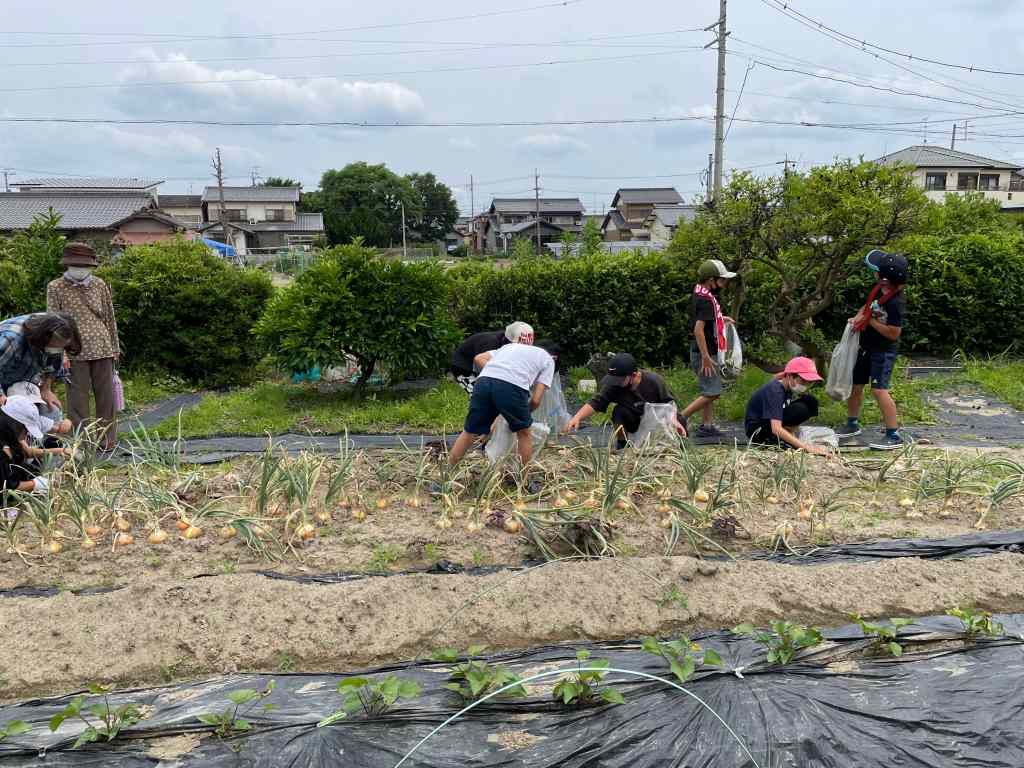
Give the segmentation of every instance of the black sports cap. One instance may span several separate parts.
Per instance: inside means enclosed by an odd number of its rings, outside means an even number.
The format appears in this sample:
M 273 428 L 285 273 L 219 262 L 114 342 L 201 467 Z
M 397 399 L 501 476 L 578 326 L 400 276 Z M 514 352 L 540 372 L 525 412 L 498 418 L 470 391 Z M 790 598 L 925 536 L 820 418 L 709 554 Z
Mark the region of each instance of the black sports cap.
M 630 376 L 632 376 L 638 369 L 635 358 L 630 353 L 619 353 L 612 357 L 608 365 L 608 376 L 612 383 L 618 386 L 624 385 Z
M 882 278 L 896 284 L 904 284 L 907 280 L 909 266 L 907 258 L 901 254 L 886 252 L 875 248 L 865 256 L 865 263 Z

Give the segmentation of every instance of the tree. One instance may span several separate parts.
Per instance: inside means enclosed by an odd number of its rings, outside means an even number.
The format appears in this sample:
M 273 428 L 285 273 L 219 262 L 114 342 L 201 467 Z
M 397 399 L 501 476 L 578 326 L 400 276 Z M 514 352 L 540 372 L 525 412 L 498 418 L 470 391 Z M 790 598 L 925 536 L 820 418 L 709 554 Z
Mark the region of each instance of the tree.
M 323 212 L 329 241 L 333 244 L 345 244 L 360 236 L 367 245 L 388 247 L 402 241 L 402 221 L 401 206 L 404 201 L 407 222 L 422 218 L 422 207 L 410 181 L 393 173 L 383 165 L 371 165 L 364 162 L 355 162 L 339 170 L 328 170 L 322 176 L 319 191 L 307 197 L 303 208 L 314 205 Z
M 296 186 L 301 188 L 301 182 L 299 182 L 290 178 L 285 178 L 272 176 L 265 179 L 263 183 L 264 186 L 273 187 L 289 187 Z
M 600 226 L 592 219 L 588 219 L 583 226 L 580 239 L 581 245 L 580 250 L 580 254 L 586 256 L 592 255 L 603 250 L 603 236 Z
M 923 192 L 913 184 L 910 169 L 848 160 L 810 170 L 808 174 L 789 173 L 783 177 L 759 179 L 747 173 L 734 175 L 713 208 L 703 209 L 692 223 L 680 224 L 669 250 L 694 270 L 702 260 L 718 257 L 741 274 L 732 302 L 731 312 L 738 317 L 744 304 L 749 302 L 764 326 L 750 330 L 800 345 L 808 354 L 822 361 L 825 339 L 813 320 L 832 304 L 837 291 L 861 264 L 864 254 L 872 248 L 885 248 L 907 234 L 917 231 L 925 221 L 928 203 Z
M 432 172 L 423 174 L 415 173 L 405 177 L 411 184 L 417 196 L 421 213 L 410 228 L 418 240 L 425 241 L 441 241 L 453 228 L 459 216 L 459 210 L 450 188 L 438 180 Z
M 46 287 L 50 281 L 60 276 L 63 271 L 62 260 L 65 237 L 57 230 L 61 217 L 50 209 L 49 213 L 38 215 L 27 229 L 16 232 L 10 237 L 0 241 L 0 314 L 4 318 L 12 315 L 46 311 Z
M 999 201 L 985 198 L 984 194 L 980 192 L 961 194 L 948 194 L 943 203 L 930 203 L 927 223 L 924 229 L 928 234 L 945 235 L 957 235 L 977 233 L 993 233 L 1013 231 L 1020 231 L 1015 217 L 1010 217 L 1003 213 Z
M 382 258 L 373 250 L 358 242 L 328 249 L 288 287 L 278 291 L 254 331 L 274 360 L 288 370 L 307 370 L 316 364 L 322 367 L 346 365 L 349 354 L 357 360 L 361 373 L 358 385 L 361 390 L 379 364 L 385 367 L 391 379 L 439 372 L 460 336 L 448 313 L 448 279 L 440 266 L 430 262 L 407 263 Z

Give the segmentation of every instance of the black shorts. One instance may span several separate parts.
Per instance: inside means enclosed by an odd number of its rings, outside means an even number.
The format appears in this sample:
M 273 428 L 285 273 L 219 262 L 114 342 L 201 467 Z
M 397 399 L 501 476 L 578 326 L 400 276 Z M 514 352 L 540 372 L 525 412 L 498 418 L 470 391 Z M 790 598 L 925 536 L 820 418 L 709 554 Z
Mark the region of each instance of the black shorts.
M 782 423 L 787 429 L 796 428 L 818 415 L 819 407 L 817 399 L 809 393 L 805 393 L 787 404 L 784 409 Z M 747 438 L 753 443 L 760 445 L 790 447 L 787 443 L 782 442 L 772 430 L 771 423 L 768 419 L 759 422 L 747 424 L 745 430 Z
M 874 351 L 866 349 L 860 349 L 854 369 L 852 384 L 859 386 L 864 386 L 870 382 L 872 390 L 890 390 L 891 378 L 897 355 L 896 350 L 882 351 Z
M 478 435 L 489 434 L 494 421 L 499 415 L 504 417 L 508 423 L 510 431 L 519 432 L 530 427 L 533 422 L 530 406 L 530 392 L 508 382 L 488 377 L 483 377 L 476 380 L 470 400 L 469 410 L 464 425 L 464 432 Z

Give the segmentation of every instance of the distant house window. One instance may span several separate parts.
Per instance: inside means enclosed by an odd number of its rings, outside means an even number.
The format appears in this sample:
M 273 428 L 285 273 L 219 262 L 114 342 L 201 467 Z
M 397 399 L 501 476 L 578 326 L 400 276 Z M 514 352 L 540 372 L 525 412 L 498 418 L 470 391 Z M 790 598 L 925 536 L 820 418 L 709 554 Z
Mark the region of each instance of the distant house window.
M 998 190 L 1000 178 L 999 174 L 980 174 L 980 180 L 979 189 L 984 190 Z
M 926 190 L 946 190 L 947 173 L 943 172 L 930 172 L 926 174 L 925 183 Z
M 968 190 L 978 190 L 978 173 L 958 173 L 957 185 L 957 189 L 961 191 Z
M 226 220 L 230 222 L 239 222 L 247 220 L 247 209 L 229 209 L 225 209 L 226 215 Z
M 284 209 L 266 209 L 266 221 L 285 221 L 285 213 Z

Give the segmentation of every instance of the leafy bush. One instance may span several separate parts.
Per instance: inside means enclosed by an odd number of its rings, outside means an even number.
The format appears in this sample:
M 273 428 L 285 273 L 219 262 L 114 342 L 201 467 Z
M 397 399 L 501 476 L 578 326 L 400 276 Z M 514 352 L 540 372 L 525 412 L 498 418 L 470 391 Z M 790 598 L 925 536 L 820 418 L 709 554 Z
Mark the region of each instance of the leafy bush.
M 322 367 L 345 365 L 347 354 L 356 358 L 362 372 L 361 383 L 366 381 L 379 363 L 386 368 L 391 379 L 404 375 L 418 375 L 440 371 L 457 341 L 459 332 L 448 318 L 446 304 L 448 282 L 440 266 L 427 262 L 407 264 L 379 257 L 374 250 L 356 243 L 329 249 L 288 287 L 277 294 L 256 327 L 256 334 L 275 361 L 290 370 L 307 370 L 316 364 Z
M 906 327 L 900 341 L 903 353 L 942 354 L 962 350 L 973 355 L 999 354 L 1024 335 L 1024 236 L 1011 230 L 994 229 L 987 232 L 941 236 L 935 235 L 916 235 L 905 238 L 897 249 L 906 254 L 910 264 L 910 277 L 905 290 L 907 305 Z M 822 329 L 829 337 L 839 339 L 845 321 L 862 305 L 873 282 L 873 275 L 866 268 L 844 283 L 834 310 L 820 318 Z
M 647 366 L 668 364 L 688 350 L 691 334 L 688 329 L 689 303 L 695 275 L 665 254 L 611 254 L 600 252 L 585 256 L 555 260 L 547 258 L 523 258 L 504 270 L 477 263 L 461 264 L 448 273 L 452 280 L 452 315 L 467 333 L 502 326 L 517 318 L 532 323 L 539 335 L 554 338 L 562 345 L 563 357 L 570 365 L 584 363 L 594 351 L 630 351 Z
M 65 239 L 57 230 L 60 220 L 60 215 L 39 215 L 28 229 L 16 232 L 8 238 L 0 239 L 0 319 L 35 312 L 46 311 L 46 288 L 49 282 L 63 273 L 62 258 Z
M 112 290 L 125 364 L 130 367 L 159 369 L 193 382 L 216 386 L 236 384 L 247 379 L 259 357 L 251 338 L 251 330 L 263 311 L 273 291 L 269 276 L 257 270 L 239 270 L 211 253 L 203 244 L 178 239 L 173 242 L 131 247 L 111 266 L 100 271 Z

